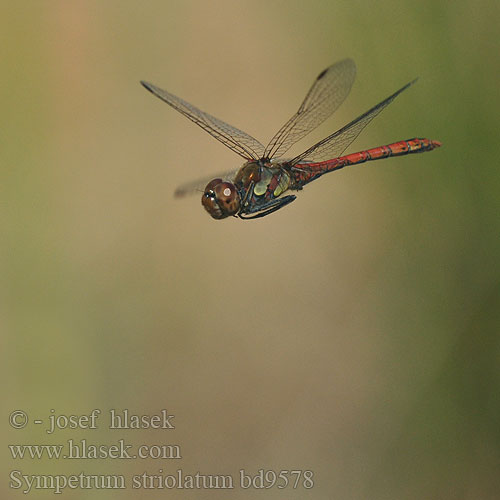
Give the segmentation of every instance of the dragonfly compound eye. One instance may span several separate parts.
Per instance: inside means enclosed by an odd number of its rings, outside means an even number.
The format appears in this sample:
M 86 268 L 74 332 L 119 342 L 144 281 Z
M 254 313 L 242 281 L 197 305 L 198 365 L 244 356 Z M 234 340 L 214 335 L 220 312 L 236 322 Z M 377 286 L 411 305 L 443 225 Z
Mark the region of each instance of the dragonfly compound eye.
M 234 184 L 227 182 L 223 182 L 222 179 L 213 179 L 206 187 L 202 199 L 202 204 L 212 217 L 216 219 L 222 219 L 236 214 L 240 208 L 240 196 Z

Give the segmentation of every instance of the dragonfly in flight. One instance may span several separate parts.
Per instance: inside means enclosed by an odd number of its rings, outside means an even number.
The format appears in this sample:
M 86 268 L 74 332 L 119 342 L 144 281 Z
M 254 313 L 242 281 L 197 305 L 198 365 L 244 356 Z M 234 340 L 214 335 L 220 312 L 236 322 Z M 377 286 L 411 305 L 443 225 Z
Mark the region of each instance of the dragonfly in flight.
M 201 110 L 180 98 L 147 82 L 140 82 L 145 88 L 198 125 L 246 161 L 240 168 L 213 178 L 184 184 L 176 190 L 175 196 L 180 197 L 191 193 L 202 192 L 202 204 L 213 218 L 218 219 L 234 216 L 243 219 L 261 218 L 282 208 L 295 200 L 297 196 L 286 192 L 302 190 L 303 186 L 329 172 L 351 165 L 379 159 L 429 151 L 441 146 L 441 142 L 422 138 L 409 139 L 342 156 L 344 152 L 367 125 L 373 119 L 401 93 L 412 85 L 416 80 L 407 84 L 387 98 L 340 129 L 291 159 L 281 159 L 290 147 L 318 126 L 337 110 L 349 93 L 355 78 L 356 66 L 352 59 L 345 59 L 330 66 L 319 74 L 298 110 L 277 132 L 266 147 L 250 135 Z

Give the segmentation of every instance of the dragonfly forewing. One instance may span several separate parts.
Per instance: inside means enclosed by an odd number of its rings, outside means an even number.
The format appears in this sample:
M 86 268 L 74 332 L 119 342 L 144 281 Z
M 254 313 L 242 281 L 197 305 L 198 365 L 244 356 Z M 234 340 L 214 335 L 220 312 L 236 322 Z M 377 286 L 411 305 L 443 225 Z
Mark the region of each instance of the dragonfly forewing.
M 327 68 L 319 74 L 298 110 L 281 128 L 270 141 L 264 152 L 264 157 L 269 159 L 281 157 L 290 147 L 326 120 L 330 115 L 336 111 L 348 95 L 355 79 L 356 71 L 355 63 L 350 59 L 345 59 Z
M 257 159 L 261 158 L 264 152 L 264 146 L 257 140 L 248 134 L 233 126 L 207 113 L 202 111 L 195 106 L 172 94 L 148 82 L 141 81 L 141 83 L 146 89 L 178 111 L 206 131 L 213 137 L 238 154 L 245 159 Z

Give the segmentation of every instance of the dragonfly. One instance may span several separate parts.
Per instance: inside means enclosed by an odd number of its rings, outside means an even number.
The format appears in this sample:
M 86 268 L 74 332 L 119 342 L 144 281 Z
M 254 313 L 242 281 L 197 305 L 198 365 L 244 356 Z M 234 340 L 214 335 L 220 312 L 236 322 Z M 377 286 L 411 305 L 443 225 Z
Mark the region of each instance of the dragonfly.
M 288 205 L 296 199 L 296 195 L 287 193 L 291 191 L 300 191 L 307 184 L 327 173 L 352 165 L 379 159 L 429 151 L 441 146 L 441 142 L 424 138 L 412 138 L 342 156 L 344 152 L 370 122 L 400 94 L 415 83 L 416 79 L 408 83 L 391 95 L 340 129 L 291 159 L 283 159 L 283 155 L 297 142 L 317 127 L 335 112 L 349 94 L 356 75 L 356 67 L 353 60 L 345 59 L 328 67 L 318 75 L 298 110 L 278 131 L 266 146 L 245 132 L 201 110 L 182 99 L 148 82 L 140 81 L 145 88 L 206 131 L 213 137 L 244 159 L 245 163 L 235 170 L 182 185 L 175 192 L 176 198 L 202 191 L 202 205 L 214 219 L 222 219 L 232 216 L 242 219 L 254 219 L 266 216 Z

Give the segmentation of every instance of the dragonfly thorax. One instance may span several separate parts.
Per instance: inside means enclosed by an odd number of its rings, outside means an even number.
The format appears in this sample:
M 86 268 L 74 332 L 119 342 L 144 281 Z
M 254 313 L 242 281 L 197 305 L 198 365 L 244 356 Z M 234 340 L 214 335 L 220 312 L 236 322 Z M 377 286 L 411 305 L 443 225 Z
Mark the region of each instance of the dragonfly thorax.
M 202 198 L 202 204 L 211 216 L 216 219 L 221 219 L 238 214 L 241 204 L 240 196 L 234 184 L 229 182 L 225 182 L 221 179 L 217 178 L 208 183 L 204 191 Z

